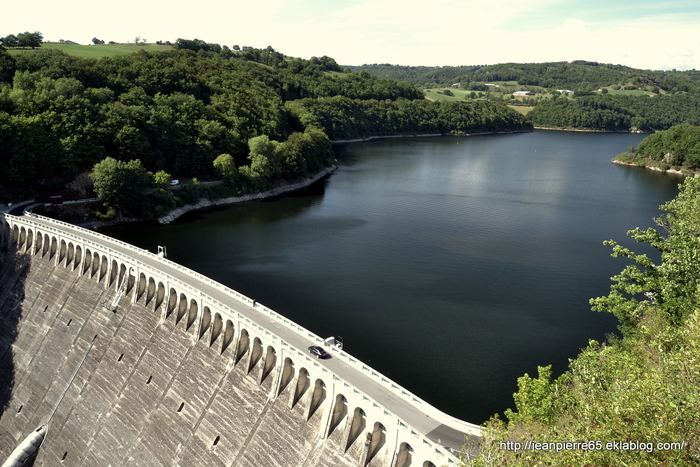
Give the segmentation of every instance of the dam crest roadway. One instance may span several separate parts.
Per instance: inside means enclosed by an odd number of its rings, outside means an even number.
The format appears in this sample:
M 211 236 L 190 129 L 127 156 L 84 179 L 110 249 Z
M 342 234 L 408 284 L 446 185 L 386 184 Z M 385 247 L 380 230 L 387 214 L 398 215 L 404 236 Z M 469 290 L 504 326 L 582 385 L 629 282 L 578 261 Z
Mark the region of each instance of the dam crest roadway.
M 3 215 L 0 221 L 0 244 L 4 253 L 0 292 L 0 305 L 3 315 L 21 286 L 21 315 L 13 343 L 0 332 L 0 354 L 13 357 L 14 373 L 12 395 L 0 416 L 0 445 L 5 446 L 3 458 L 44 420 L 76 363 L 96 334 L 100 337 L 52 423 L 35 465 L 55 465 L 59 460 L 70 465 L 244 465 L 314 466 L 330 465 L 399 467 L 457 465 L 460 448 L 467 441 L 477 443 L 481 428 L 447 415 L 341 349 L 325 345 L 322 338 L 234 290 L 154 253 L 82 228 L 26 212 L 24 216 Z M 308 354 L 308 346 L 322 346 L 333 358 L 319 361 Z

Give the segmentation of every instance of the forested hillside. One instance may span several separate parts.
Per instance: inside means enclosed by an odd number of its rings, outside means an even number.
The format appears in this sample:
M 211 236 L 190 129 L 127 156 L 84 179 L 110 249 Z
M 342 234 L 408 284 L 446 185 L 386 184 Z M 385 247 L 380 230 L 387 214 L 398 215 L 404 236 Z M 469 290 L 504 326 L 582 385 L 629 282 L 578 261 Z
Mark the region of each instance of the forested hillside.
M 671 169 L 690 173 L 700 171 L 700 126 L 681 124 L 648 136 L 640 143 L 636 149 L 632 146 L 624 153 L 617 156 L 614 161 L 650 167 L 656 167 L 662 170 Z
M 520 63 L 509 63 L 490 65 L 427 67 L 421 66 L 417 67 L 383 64 L 377 64 L 347 67 L 354 71 L 365 71 L 375 76 L 408 82 L 420 87 L 441 87 L 459 84 L 468 88 L 471 83 L 514 81 L 523 86 L 538 86 L 549 89 L 592 90 L 609 86 L 649 87 L 650 91 L 656 88 L 669 93 L 689 91 L 700 88 L 700 71 L 661 71 L 636 69 L 625 66 L 578 60 L 570 62 Z
M 403 134 L 454 134 L 504 131 L 514 130 L 519 131 L 531 128 L 524 118 L 514 118 L 513 111 L 505 106 L 485 101 L 440 103 L 423 100 L 398 99 L 394 101 L 360 100 L 337 96 L 332 98 L 304 99 L 288 102 L 287 108 L 301 123 L 303 127 L 312 126 L 323 128 L 331 139 L 361 138 L 373 135 L 380 136 Z
M 443 66 L 439 67 L 421 66 L 408 66 L 385 64 L 367 64 L 359 66 L 347 66 L 348 69 L 356 72 L 360 72 L 364 71 L 379 78 L 396 80 L 406 82 L 422 88 L 448 86 L 460 82 L 465 75 L 481 68 L 478 66 Z
M 666 213 L 656 220 L 661 229 L 635 230 L 628 232 L 636 241 L 647 243 L 659 252 L 660 262 L 635 253 L 613 241 L 605 242 L 613 247 L 613 256 L 623 258 L 632 263 L 616 276 L 609 295 L 591 300 L 593 310 L 612 313 L 619 319 L 622 338 L 611 338 L 605 343 L 591 341 L 578 357 L 570 361 L 569 370 L 553 380 L 551 367 L 540 367 L 538 377 L 524 376 L 518 380 L 519 391 L 514 395 L 516 410 L 505 412 L 506 420 L 495 418 L 487 423 L 478 459 L 468 459 L 467 466 L 532 466 L 536 465 L 569 466 L 695 466 L 700 456 L 700 281 L 700 178 L 690 177 L 685 181 L 677 198 L 661 207 Z
M 151 53 L 143 51 L 134 54 L 92 59 L 71 56 L 57 50 L 28 50 L 12 56 L 0 49 L 0 161 L 0 189 L 32 187 L 35 192 L 66 192 L 66 184 L 108 156 L 119 161 L 140 160 L 147 171 L 165 171 L 175 177 L 220 177 L 220 172 L 213 164 L 217 156 L 229 155 L 240 182 L 248 188 L 261 186 L 259 180 L 249 181 L 244 174 L 252 174 L 251 139 L 264 136 L 277 143 L 284 143 L 294 134 L 309 134 L 284 148 L 291 156 L 278 160 L 281 165 L 294 159 L 293 167 L 277 167 L 268 182 L 273 183 L 275 178 L 294 179 L 331 162 L 332 157 L 322 156 L 328 140 L 390 134 L 439 133 L 532 129 L 529 122 L 500 103 L 444 105 L 423 100 L 423 92 L 411 84 L 372 77 L 367 73 L 347 73 L 329 56 L 305 60 L 288 57 L 271 48 L 235 50 L 198 40 L 179 40 L 170 51 Z M 258 168 L 268 163 L 257 157 Z
M 529 116 L 535 126 L 607 131 L 629 131 L 650 132 L 667 129 L 674 125 L 684 123 L 700 125 L 700 92 L 692 93 L 679 93 L 671 95 L 647 96 L 611 95 L 607 94 L 583 96 L 572 98 L 560 97 L 542 101 L 530 112 Z

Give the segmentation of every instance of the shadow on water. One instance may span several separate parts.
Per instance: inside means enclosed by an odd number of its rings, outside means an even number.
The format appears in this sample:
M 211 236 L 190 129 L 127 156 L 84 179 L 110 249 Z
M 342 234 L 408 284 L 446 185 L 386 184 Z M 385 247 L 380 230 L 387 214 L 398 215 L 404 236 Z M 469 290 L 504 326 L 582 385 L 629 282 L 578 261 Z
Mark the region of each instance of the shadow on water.
M 642 167 L 617 165 L 618 169 L 624 171 L 627 178 L 633 177 L 641 183 L 646 188 L 652 189 L 659 186 L 675 189 L 685 180 L 686 176 L 681 174 L 677 174 L 668 172 L 661 172 Z
M 211 213 L 229 211 L 236 214 L 227 218 L 229 222 L 235 218 L 235 223 L 246 224 L 262 224 L 278 222 L 287 218 L 294 218 L 304 211 L 319 203 L 325 194 L 328 179 L 325 178 L 309 186 L 294 192 L 258 201 L 247 202 L 228 206 L 215 206 L 187 213 L 174 221 L 173 225 L 189 224 L 206 218 Z M 109 228 L 100 231 L 109 232 Z M 260 209 L 261 204 L 266 208 Z
M 25 293 L 25 282 L 30 266 L 30 255 L 17 252 L 15 245 L 11 242 L 7 231 L 1 228 L 2 232 L 0 236 L 0 419 L 9 406 L 15 381 L 15 367 L 13 359 L 12 345 L 16 341 L 18 333 L 18 326 L 22 313 L 22 304 Z
M 279 199 L 285 197 L 301 198 L 316 197 L 321 197 L 325 194 L 326 188 L 329 182 L 330 175 L 324 177 L 316 182 L 312 184 L 307 187 L 295 191 L 279 197 L 273 199 Z

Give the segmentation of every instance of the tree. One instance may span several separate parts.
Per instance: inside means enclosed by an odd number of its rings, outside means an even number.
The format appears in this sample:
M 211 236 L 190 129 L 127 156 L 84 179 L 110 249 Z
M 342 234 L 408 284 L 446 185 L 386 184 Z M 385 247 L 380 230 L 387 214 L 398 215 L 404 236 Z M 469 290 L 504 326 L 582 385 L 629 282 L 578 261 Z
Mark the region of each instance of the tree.
M 225 153 L 218 156 L 213 162 L 214 167 L 219 174 L 223 177 L 226 182 L 232 182 L 238 174 L 238 171 L 233 158 L 230 154 Z
M 93 37 L 92 41 L 94 45 L 106 44 L 104 40 L 101 40 L 95 37 Z
M 156 186 L 160 188 L 167 188 L 171 183 L 172 179 L 171 175 L 164 171 L 161 170 L 153 174 L 153 181 Z
M 280 143 L 271 140 L 265 135 L 252 138 L 248 141 L 249 149 L 249 155 L 250 165 L 241 167 L 241 173 L 252 179 L 259 181 L 263 183 L 280 172 L 280 166 L 281 152 Z
M 221 50 L 220 54 L 222 58 L 226 58 L 228 59 L 233 57 L 234 55 L 230 48 L 228 46 L 224 45 L 223 45 L 221 49 Z
M 19 41 L 17 37 L 17 36 L 10 34 L 2 38 L 2 42 L 3 46 L 10 48 L 16 47 L 19 45 Z
M 201 197 L 202 191 L 202 186 L 197 178 L 192 178 L 189 182 L 181 186 L 178 192 L 178 196 L 182 202 L 188 204 L 197 203 Z
M 18 42 L 18 46 L 23 47 L 30 47 L 33 49 L 37 47 L 41 47 L 41 44 L 43 40 L 43 36 L 40 32 L 28 33 L 30 32 L 25 32 L 17 35 Z
M 637 326 L 649 305 L 653 304 L 665 313 L 670 324 L 677 325 L 683 322 L 685 316 L 696 309 L 700 303 L 698 288 L 700 281 L 700 249 L 697 242 L 700 237 L 700 178 L 687 178 L 680 188 L 680 193 L 675 199 L 660 207 L 668 213 L 655 220 L 664 230 L 665 235 L 653 228 L 644 230 L 637 228 L 627 233 L 638 242 L 646 243 L 659 251 L 662 263 L 658 266 L 647 255 L 635 253 L 611 240 L 604 242 L 613 247 L 613 257 L 622 257 L 632 260 L 634 264 L 630 264 L 618 275 L 612 278 L 615 282 L 608 296 L 591 299 L 594 310 L 612 312 L 620 321 L 622 331 L 628 333 L 637 331 Z
M 11 82 L 13 77 L 15 73 L 16 65 L 15 59 L 0 45 L 0 82 L 3 81 Z
M 517 412 L 507 408 L 505 414 L 511 422 L 516 422 L 519 420 L 534 420 L 543 423 L 552 423 L 553 407 L 555 403 L 557 395 L 556 385 L 552 381 L 552 370 L 551 365 L 544 367 L 538 366 L 538 378 L 531 378 L 527 373 L 522 377 L 518 378 L 518 392 L 513 395 L 515 401 Z
M 151 178 L 139 159 L 127 162 L 119 161 L 110 157 L 108 157 L 95 165 L 90 175 L 94 183 L 95 193 L 105 204 L 124 214 L 131 215 L 141 215 L 143 196 L 151 183 Z

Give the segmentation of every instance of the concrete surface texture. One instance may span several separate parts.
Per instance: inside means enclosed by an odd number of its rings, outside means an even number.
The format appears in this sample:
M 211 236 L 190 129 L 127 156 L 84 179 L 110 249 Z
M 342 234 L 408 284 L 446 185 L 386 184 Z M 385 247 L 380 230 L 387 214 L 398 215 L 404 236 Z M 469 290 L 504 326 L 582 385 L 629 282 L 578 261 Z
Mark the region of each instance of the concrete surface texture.
M 152 256 L 131 246 L 130 253 L 120 252 L 117 245 L 99 245 L 94 239 L 64 230 L 48 219 L 7 217 L 0 219 L 0 255 L 0 460 L 4 460 L 24 438 L 48 419 L 77 368 L 78 372 L 50 422 L 46 438 L 33 465 L 124 466 L 389 466 L 393 467 L 457 465 L 454 449 L 425 435 L 453 438 L 451 445 L 463 444 L 468 424 L 409 408 L 395 394 L 353 369 L 353 359 L 345 354 L 346 364 L 334 349 L 331 361 L 317 361 L 305 353 L 304 333 L 261 316 L 259 311 L 193 280 L 182 282 L 166 265 L 145 261 Z M 80 362 L 95 335 L 97 340 L 81 367 Z

